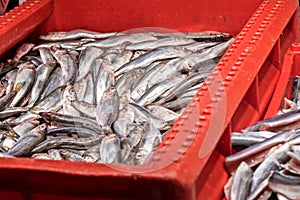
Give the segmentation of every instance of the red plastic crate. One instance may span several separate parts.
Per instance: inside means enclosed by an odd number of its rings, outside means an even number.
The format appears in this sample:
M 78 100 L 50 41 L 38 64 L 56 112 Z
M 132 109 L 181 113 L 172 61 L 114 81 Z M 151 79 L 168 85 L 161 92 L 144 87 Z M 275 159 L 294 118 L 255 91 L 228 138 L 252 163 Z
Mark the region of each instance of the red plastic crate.
M 274 94 L 270 102 L 269 107 L 265 116 L 265 118 L 268 118 L 276 115 L 281 107 L 281 103 L 284 97 L 290 98 L 291 96 L 294 78 L 296 76 L 300 76 L 300 45 L 299 43 L 295 43 L 291 45 L 291 46 L 288 50 L 284 58 L 283 63 L 283 69 L 279 80 L 274 92 Z
M 37 160 L 24 158 L 12 159 L 0 159 L 0 197 L 4 199 L 221 199 L 223 186 L 228 177 L 223 165 L 224 157 L 231 153 L 230 132 L 238 130 L 264 117 L 276 86 L 284 71 L 282 64 L 283 56 L 291 44 L 299 40 L 298 11 L 298 0 L 264 0 L 244 1 L 232 0 L 228 1 L 214 0 L 209 1 L 193 0 L 187 3 L 179 0 L 157 0 L 153 1 L 135 0 L 114 1 L 104 0 L 29 0 L 0 18 L 0 55 L 4 55 L 22 42 L 36 40 L 39 35 L 48 31 L 64 31 L 81 28 L 104 32 L 125 30 L 143 27 L 159 27 L 182 31 L 197 31 L 212 30 L 228 32 L 236 37 L 236 39 L 190 103 L 180 118 L 175 124 L 149 163 L 140 166 L 91 164 L 77 162 Z

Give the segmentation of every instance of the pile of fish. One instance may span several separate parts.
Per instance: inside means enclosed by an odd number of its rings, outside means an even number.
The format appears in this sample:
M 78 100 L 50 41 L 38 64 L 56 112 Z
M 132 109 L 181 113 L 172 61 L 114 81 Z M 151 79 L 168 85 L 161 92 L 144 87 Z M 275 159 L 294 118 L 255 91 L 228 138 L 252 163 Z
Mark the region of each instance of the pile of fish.
M 154 150 L 179 116 L 184 108 L 196 93 L 203 82 L 220 58 L 233 41 L 228 34 L 210 32 L 188 33 L 169 33 L 147 32 L 125 33 L 101 33 L 78 29 L 68 32 L 50 32 L 41 36 L 37 44 L 27 43 L 20 46 L 13 58 L 2 63 L 0 67 L 1 88 L 0 95 L 0 157 L 30 157 L 42 159 L 46 159 L 110 163 L 143 164 L 148 161 Z
M 277 199 L 281 200 L 294 199 L 300 199 L 300 109 L 298 99 L 294 98 L 296 102 L 284 98 L 284 106 L 278 115 L 258 122 L 248 127 L 240 133 L 232 133 L 231 138 L 233 147 L 238 149 L 243 148 L 243 149 L 227 157 L 225 161 L 226 168 L 230 172 L 231 176 L 224 188 L 225 195 L 228 200 Z

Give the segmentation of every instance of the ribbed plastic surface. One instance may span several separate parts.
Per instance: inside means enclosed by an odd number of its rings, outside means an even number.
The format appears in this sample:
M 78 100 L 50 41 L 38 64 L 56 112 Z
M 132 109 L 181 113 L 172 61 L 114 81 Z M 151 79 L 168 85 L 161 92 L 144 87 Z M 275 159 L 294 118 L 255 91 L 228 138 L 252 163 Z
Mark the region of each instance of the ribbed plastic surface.
M 264 117 L 278 82 L 284 70 L 282 64 L 283 56 L 291 44 L 299 40 L 298 21 L 298 1 L 292 0 L 239 1 L 235 0 L 226 1 L 216 0 L 207 1 L 195 0 L 191 1 L 157 0 L 153 1 L 133 0 L 116 1 L 100 0 L 29 0 L 0 18 L 0 56 L 25 40 L 34 40 L 43 32 L 57 30 L 71 30 L 77 28 L 84 28 L 103 32 L 114 31 L 122 31 L 135 28 L 148 27 L 159 27 L 173 29 L 179 31 L 195 31 L 212 30 L 228 32 L 237 38 L 225 54 L 180 118 L 175 124 L 149 163 L 139 166 L 93 164 L 62 161 L 47 161 L 22 158 L 16 159 L 0 159 L 0 175 L 1 179 L 0 184 L 0 196 L 4 199 L 189 199 L 221 199 L 223 186 L 227 179 L 227 174 L 223 166 L 224 157 L 231 153 L 229 132 L 238 130 Z

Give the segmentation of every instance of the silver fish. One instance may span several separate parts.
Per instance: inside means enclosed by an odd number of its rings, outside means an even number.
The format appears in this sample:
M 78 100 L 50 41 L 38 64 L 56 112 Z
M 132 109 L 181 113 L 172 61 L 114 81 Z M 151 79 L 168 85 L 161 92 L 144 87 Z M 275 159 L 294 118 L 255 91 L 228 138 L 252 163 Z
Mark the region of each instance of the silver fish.
M 124 65 L 117 70 L 115 71 L 115 75 L 118 76 L 126 72 L 136 68 L 140 68 L 145 67 L 149 65 L 153 62 L 159 60 L 174 58 L 187 56 L 187 55 L 191 54 L 191 51 L 179 46 L 176 47 L 172 46 L 166 46 L 168 47 L 163 47 L 150 51 L 139 57 Z
M 152 77 L 148 83 L 148 85 L 147 83 L 148 88 L 160 82 L 170 78 L 175 77 L 179 75 L 182 75 L 178 68 L 179 64 L 181 67 L 181 58 L 177 58 L 171 60 L 162 66 L 161 66 L 159 70 L 156 71 L 154 76 L 152 76 Z
M 135 70 L 128 71 L 117 80 L 115 87 L 117 89 L 120 99 L 120 108 L 121 108 L 129 102 L 130 102 L 131 96 L 131 92 L 133 87 L 139 79 L 144 72 L 146 70 L 142 69 L 133 69 Z
M 126 50 L 150 50 L 158 48 L 165 46 L 177 46 L 190 44 L 196 42 L 192 39 L 188 39 L 183 37 L 177 36 L 173 37 L 169 37 L 156 40 L 152 40 L 138 43 L 130 44 L 126 46 Z
M 117 34 L 116 32 L 106 33 L 101 33 L 87 30 L 83 29 L 76 29 L 71 31 L 65 32 L 49 32 L 45 34 L 40 36 L 40 39 L 44 40 L 53 41 L 66 40 L 82 38 L 99 39 L 107 38 L 113 36 Z
M 13 90 L 18 92 L 10 104 L 9 107 L 14 107 L 20 105 L 21 102 L 28 96 L 29 92 L 33 85 L 35 80 L 35 68 L 33 64 L 28 63 L 24 63 L 19 66 L 19 68 Z
M 149 105 L 145 108 L 152 114 L 156 117 L 163 120 L 166 124 L 171 125 L 178 119 L 179 115 L 171 110 L 166 108 L 162 106 L 154 105 Z
M 60 125 L 68 126 L 83 127 L 96 131 L 100 133 L 101 132 L 101 128 L 97 122 L 91 119 L 83 117 L 77 117 L 69 115 L 60 114 L 55 112 L 43 112 L 39 115 L 45 119 L 45 121 L 52 122 L 55 124 Z
M 7 73 L 5 77 L 7 81 L 6 94 L 8 94 L 13 90 L 15 83 L 18 71 L 18 69 L 14 69 L 16 70 L 13 70 Z
M 12 129 L 14 133 L 12 134 L 17 134 L 17 136 L 21 137 L 25 135 L 26 133 L 30 131 L 38 125 L 37 122 L 30 120 L 28 120 L 13 127 Z
M 137 104 L 141 106 L 145 106 L 150 104 L 156 100 L 159 97 L 166 91 L 171 89 L 175 84 L 174 82 L 167 80 L 164 81 L 159 83 L 158 83 L 154 85 L 150 88 L 149 88 L 147 92 L 142 95 L 136 102 Z
M 83 157 L 69 150 L 64 149 L 60 149 L 59 152 L 61 156 L 64 160 L 75 161 L 82 161 L 82 162 L 84 161 Z
M 34 147 L 44 139 L 46 135 L 47 124 L 43 124 L 38 126 L 19 139 L 15 145 L 8 151 L 8 154 L 14 156 L 28 155 Z
M 128 105 L 132 108 L 134 112 L 135 122 L 139 124 L 144 124 L 153 123 L 154 127 L 160 130 L 161 129 L 165 126 L 165 123 L 160 119 L 151 114 L 149 111 L 142 107 L 134 103 L 129 103 Z
M 4 96 L 0 98 L 0 111 L 1 111 L 7 107 L 13 99 L 17 93 L 16 91 L 12 91 L 8 93 Z
M 251 183 L 253 171 L 251 169 L 245 162 L 241 162 L 234 175 L 234 177 L 230 194 L 230 199 L 233 200 L 246 200 L 250 190 Z
M 26 107 L 11 107 L 9 108 L 8 108 L 0 112 L 0 119 L 3 119 L 14 116 L 17 116 L 28 111 L 30 109 Z
M 280 164 L 278 163 L 283 163 L 289 160 L 289 156 L 285 152 L 289 150 L 290 146 L 288 143 L 286 143 L 276 149 L 267 156 L 265 160 L 261 163 L 255 171 L 254 170 L 252 181 L 250 192 L 248 199 L 255 199 L 260 190 L 265 188 L 265 181 L 267 181 L 272 172 L 272 171 L 280 169 Z
M 187 97 L 183 98 L 179 98 L 175 100 L 167 102 L 161 105 L 164 107 L 174 111 L 181 110 L 185 108 L 188 104 L 191 101 L 192 97 Z
M 98 145 L 95 145 L 91 147 L 85 151 L 82 157 L 83 157 L 86 162 L 97 162 L 100 158 L 100 144 L 96 144 Z
M 133 33 L 135 34 L 122 35 L 114 36 L 104 40 L 94 41 L 96 42 L 91 42 L 87 44 L 83 45 L 84 46 L 92 46 L 106 48 L 116 46 L 121 44 L 124 42 L 136 43 L 144 41 L 153 40 L 157 40 L 157 38 L 152 36 L 148 33 Z
M 47 130 L 47 135 L 55 135 L 64 133 L 69 134 L 74 134 L 78 135 L 79 138 L 85 138 L 90 137 L 97 136 L 102 133 L 100 133 L 96 131 L 86 128 L 82 127 L 68 126 L 63 126 L 61 127 L 51 128 Z
M 40 95 L 44 89 L 46 82 L 46 81 L 50 75 L 50 74 L 55 67 L 56 66 L 56 62 L 51 62 L 53 63 L 48 63 L 40 65 L 36 70 L 36 79 L 34 84 L 33 85 L 31 92 L 30 98 L 28 103 L 28 107 L 32 107 L 36 102 L 39 99 Z
M 268 186 L 273 191 L 283 195 L 289 199 L 299 199 L 300 197 L 300 192 L 299 188 L 300 180 L 298 176 L 286 175 L 276 172 L 274 172 L 271 177 L 270 177 Z
M 51 54 L 50 49 L 48 48 L 39 48 L 39 51 L 41 59 L 44 64 L 54 62 L 55 60 Z
M 100 69 L 103 59 L 102 58 L 98 58 L 94 60 L 91 67 L 91 73 L 93 77 L 94 84 L 98 83 L 97 82 L 98 76 Z
M 113 65 L 114 71 L 118 70 L 120 67 L 129 62 L 132 56 L 133 56 L 133 52 L 131 51 L 125 51 L 119 54 L 118 55 L 112 63 Z
M 231 141 L 233 148 L 238 147 L 248 147 L 260 142 L 262 142 L 266 139 L 274 136 L 278 133 L 263 131 L 259 131 L 261 132 L 249 132 L 244 134 L 240 133 L 233 132 L 231 135 Z
M 128 133 L 127 136 L 127 140 L 131 143 L 129 144 L 133 147 L 137 147 L 137 146 L 140 142 L 144 134 L 144 125 L 137 124 L 133 123 L 129 124 L 128 123 L 127 129 Z
M 32 49 L 35 45 L 32 43 L 25 43 L 23 44 L 17 49 L 16 54 L 13 59 L 16 63 L 17 62 Z
M 44 89 L 44 90 L 40 96 L 39 100 L 40 99 L 41 100 L 43 99 L 58 88 L 63 86 L 64 84 L 64 82 L 62 74 L 62 69 L 60 67 L 56 67 L 53 71 L 48 79 L 48 80 Z
M 31 110 L 33 112 L 37 113 L 46 111 L 50 112 L 51 111 L 57 111 L 61 109 L 63 105 L 63 96 L 65 88 L 63 85 L 55 90 L 47 96 L 39 101 L 37 103 Z
M 171 89 L 168 91 L 168 95 L 167 95 L 162 99 L 160 100 L 160 104 L 162 104 L 171 100 L 175 98 L 182 92 L 199 83 L 204 82 L 205 79 L 207 75 L 202 73 L 196 73 L 179 82 Z
M 225 164 L 229 172 L 233 172 L 240 163 L 247 158 L 252 156 L 262 151 L 283 143 L 288 141 L 292 139 L 295 134 L 295 130 L 290 130 L 292 131 L 288 131 L 281 133 L 277 134 L 270 138 L 265 140 L 264 141 L 253 145 L 247 148 L 227 157 L 226 156 Z
M 88 78 L 84 78 L 80 80 L 75 82 L 73 86 L 76 94 L 77 100 L 82 101 L 84 100 L 84 98 L 86 91 L 89 79 Z
M 140 98 L 146 91 L 149 87 L 150 86 L 148 86 L 151 79 L 156 75 L 158 70 L 165 64 L 162 63 L 155 63 L 155 64 L 149 71 L 144 73 L 144 75 L 140 77 L 138 81 L 136 82 L 132 88 L 131 94 L 130 97 L 134 100 L 136 100 Z M 125 76 L 128 72 L 124 74 L 120 79 Z
M 37 159 L 48 160 L 52 160 L 53 158 L 49 155 L 46 153 L 37 153 L 35 154 L 34 154 L 30 157 Z
M 249 126 L 243 130 L 243 132 L 252 131 L 259 131 L 265 129 L 265 130 L 270 128 L 267 127 L 274 127 L 275 124 L 277 126 L 282 125 L 286 125 L 291 123 L 297 121 L 300 115 L 300 109 L 298 109 L 290 112 L 281 114 L 264 120 L 262 120 L 254 124 Z M 265 126 L 265 128 L 262 128 L 262 126 Z
M 105 92 L 102 99 L 100 105 L 99 103 L 96 109 L 96 118 L 97 122 L 101 125 L 104 132 L 108 132 L 110 133 L 112 132 L 111 127 L 112 123 L 117 119 L 119 112 L 119 97 L 117 91 L 114 87 L 111 87 L 110 89 Z
M 144 134 L 140 144 L 139 145 L 138 151 L 135 158 L 139 160 L 139 163 L 145 163 L 148 161 L 149 157 L 149 155 L 162 140 L 161 134 L 159 130 L 151 123 L 145 125 Z
M 86 81 L 86 86 L 84 90 L 84 94 L 82 98 L 82 101 L 86 102 L 90 104 L 96 104 L 96 100 L 95 87 L 95 82 L 93 80 L 92 74 L 90 73 L 89 72 L 85 78 L 84 78 Z
M 88 103 L 83 101 L 79 101 L 75 100 L 75 101 L 70 102 L 73 107 L 81 113 L 81 115 L 94 119 L 96 118 L 96 112 L 95 114 L 96 106 L 92 104 L 90 104 Z
M 128 104 L 122 108 L 119 113 L 118 117 L 113 124 L 113 129 L 114 131 L 117 135 L 121 139 L 126 137 L 129 133 L 129 129 L 128 125 L 134 122 L 134 112 L 131 107 L 128 106 Z
M 104 137 L 101 143 L 100 148 L 100 162 L 103 163 L 113 163 L 117 158 L 118 154 L 120 150 L 120 142 L 119 138 L 115 135 L 109 135 L 105 137 Z
M 68 115 L 76 116 L 80 117 L 81 115 L 79 111 L 75 108 L 72 106 L 71 102 L 77 100 L 75 91 L 74 90 L 72 85 L 69 85 L 64 89 L 63 96 L 62 113 Z
M 87 149 L 90 147 L 100 143 L 104 137 L 103 135 L 100 136 L 84 138 L 80 138 L 62 137 L 55 137 L 45 140 L 37 145 L 32 151 L 32 153 L 36 153 L 48 151 L 48 150 L 56 148 L 67 148 L 81 150 Z
M 78 64 L 78 75 L 76 79 L 76 81 L 78 81 L 86 76 L 91 69 L 93 61 L 97 58 L 104 53 L 104 50 L 100 49 L 101 48 L 91 47 L 87 47 L 86 49 L 81 52 Z
M 195 42 L 190 44 L 184 45 L 185 48 L 194 52 L 199 52 L 204 49 L 210 47 L 211 47 L 219 43 L 216 42 Z
M 78 73 L 78 70 L 77 65 L 74 60 L 66 50 L 61 49 L 54 46 L 51 47 L 51 52 L 52 54 L 56 59 L 58 63 L 59 63 L 62 70 L 63 78 L 65 85 L 74 84 L 75 81 Z
M 101 101 L 105 92 L 106 91 L 113 86 L 114 86 L 114 74 L 112 64 L 107 60 L 103 60 L 98 77 L 98 79 L 96 87 L 96 102 L 98 105 Z

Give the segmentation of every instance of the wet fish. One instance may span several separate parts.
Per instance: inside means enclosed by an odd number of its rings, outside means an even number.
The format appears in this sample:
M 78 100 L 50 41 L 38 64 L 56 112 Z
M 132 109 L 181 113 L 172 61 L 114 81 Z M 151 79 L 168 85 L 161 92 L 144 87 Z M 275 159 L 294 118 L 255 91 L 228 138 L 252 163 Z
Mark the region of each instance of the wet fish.
M 0 119 L 2 119 L 2 120 L 9 117 L 16 116 L 17 116 L 28 111 L 29 109 L 30 108 L 22 107 L 11 107 L 9 108 L 8 108 L 0 112 Z
M 41 100 L 43 99 L 58 88 L 64 86 L 63 76 L 62 75 L 62 71 L 60 67 L 56 67 L 58 68 L 55 68 L 49 77 L 46 84 L 44 88 L 44 90 L 40 96 L 39 100 L 40 99 Z
M 102 141 L 102 140 L 104 136 L 102 135 L 100 135 L 95 137 L 81 138 L 61 137 L 54 137 L 50 139 L 45 140 L 37 145 L 32 151 L 32 153 L 36 153 L 48 151 L 48 150 L 56 148 L 65 148 L 76 149 L 80 150 L 83 149 L 87 149 L 92 146 L 97 144 Z
M 114 74 L 113 70 L 112 63 L 106 59 L 107 60 L 103 60 L 101 67 L 99 72 L 98 79 L 96 86 L 96 102 L 98 105 L 101 101 L 105 92 L 113 86 L 114 86 L 115 83 L 114 78 Z
M 51 54 L 50 49 L 48 48 L 39 48 L 39 51 L 41 59 L 44 64 L 54 62 L 55 60 Z
M 28 155 L 35 146 L 43 140 L 46 135 L 47 124 L 46 126 L 45 122 L 44 124 L 38 126 L 29 132 L 25 135 L 20 138 L 16 143 L 8 152 L 9 155 L 15 156 Z
M 136 43 L 151 40 L 157 40 L 157 38 L 152 36 L 149 33 L 145 32 L 146 33 L 141 33 L 125 34 L 114 36 L 104 40 L 100 40 L 93 42 L 88 43 L 82 46 L 91 46 L 98 47 L 107 48 L 119 45 L 125 42 Z
M 154 85 L 150 88 L 149 88 L 147 92 L 146 92 L 137 100 L 136 101 L 137 104 L 141 106 L 145 106 L 150 104 L 152 103 L 166 91 L 171 89 L 175 84 L 174 82 L 167 80 L 162 82 L 161 82 Z
M 259 131 L 261 132 L 253 132 L 245 133 L 245 134 L 233 132 L 231 135 L 231 140 L 233 148 L 240 147 L 248 147 L 260 142 L 262 142 L 266 139 L 274 136 L 278 133 L 263 131 Z
M 196 73 L 183 80 L 178 83 L 172 89 L 168 91 L 168 95 L 167 95 L 162 99 L 158 102 L 161 104 L 162 104 L 171 100 L 177 97 L 182 92 L 195 85 L 199 83 L 204 82 L 205 79 L 207 75 L 202 73 Z
M 152 114 L 156 117 L 163 120 L 166 123 L 170 125 L 171 125 L 176 121 L 179 116 L 179 114 L 178 114 L 173 111 L 162 106 L 154 105 L 149 105 L 145 108 Z
M 126 50 L 132 50 L 130 51 L 137 50 L 150 50 L 158 48 L 165 46 L 178 46 L 190 44 L 196 42 L 192 39 L 188 39 L 183 37 L 177 36 L 173 37 L 169 37 L 156 40 L 152 40 L 143 42 L 130 44 L 126 46 Z
M 123 107 L 120 111 L 116 120 L 115 120 L 113 124 L 113 128 L 114 132 L 118 135 L 118 137 L 122 139 L 123 138 L 127 137 L 127 136 L 129 133 L 129 125 L 134 122 L 134 112 L 132 108 L 128 106 L 128 103 L 127 105 Z
M 15 69 L 7 73 L 5 77 L 7 81 L 6 92 L 6 94 L 8 94 L 13 90 L 17 75 L 18 71 L 18 69 Z
M 106 163 L 114 163 L 117 158 L 118 154 L 120 150 L 120 142 L 119 138 L 115 135 L 109 135 L 105 137 L 104 137 L 101 143 L 100 148 L 100 160 L 97 162 Z
M 102 99 L 100 105 L 99 103 L 96 109 L 96 118 L 97 122 L 101 125 L 104 132 L 107 133 L 112 133 L 111 127 L 113 122 L 117 119 L 119 112 L 119 97 L 117 91 L 114 87 L 111 87 L 110 89 L 105 92 Z
M 118 79 L 115 85 L 115 87 L 119 95 L 120 99 L 120 108 L 121 108 L 129 102 L 130 102 L 133 95 L 132 91 L 134 86 L 140 79 L 140 78 L 144 73 L 145 69 L 135 69 L 125 73 L 123 76 Z
M 107 38 L 113 36 L 117 34 L 116 32 L 106 33 L 101 33 L 83 29 L 76 29 L 71 31 L 65 32 L 49 32 L 45 34 L 40 36 L 40 39 L 45 40 L 51 41 L 68 40 L 82 38 L 100 39 Z
M 126 72 L 136 68 L 140 68 L 145 67 L 149 65 L 153 62 L 159 60 L 174 58 L 187 56 L 187 55 L 191 54 L 191 51 L 179 46 L 173 47 L 175 46 L 170 46 L 166 47 L 163 47 L 150 51 L 139 57 L 124 65 L 117 70 L 115 71 L 115 75 L 118 76 Z
M 275 135 L 272 137 L 263 141 L 264 142 L 257 143 L 247 148 L 227 157 L 226 158 L 225 163 L 227 168 L 229 172 L 233 172 L 240 163 L 248 157 L 250 157 L 262 151 L 270 148 L 288 141 L 292 139 L 295 134 L 295 130 L 291 130 Z
M 28 107 L 32 107 L 36 102 L 39 99 L 40 95 L 44 89 L 46 82 L 52 71 L 55 67 L 56 66 L 56 62 L 51 62 L 53 63 L 48 63 L 40 65 L 36 70 L 36 78 L 32 88 L 30 98 L 28 103 Z
M 88 103 L 84 101 L 79 101 L 75 100 L 70 102 L 73 107 L 78 111 L 80 112 L 80 114 L 86 117 L 88 117 L 94 119 L 96 118 L 96 114 L 95 109 L 96 111 L 96 106 L 92 104 Z
M 78 75 L 76 79 L 77 82 L 79 80 L 86 76 L 91 69 L 93 61 L 97 58 L 102 54 L 104 53 L 104 50 L 100 49 L 101 48 L 92 47 L 88 47 L 81 52 L 78 64 Z
M 56 59 L 58 63 L 59 63 L 62 70 L 62 73 L 65 86 L 66 85 L 70 85 L 74 84 L 75 81 L 78 74 L 78 70 L 77 65 L 74 60 L 67 51 L 54 46 L 51 47 L 51 52 L 52 54 Z
M 103 132 L 99 132 L 86 128 L 82 127 L 68 126 L 60 126 L 62 127 L 52 128 L 48 129 L 47 134 L 48 135 L 52 135 L 64 133 L 69 134 L 74 134 L 78 135 L 79 138 L 85 138 L 90 137 L 97 136 Z
M 244 162 L 241 162 L 234 175 L 233 181 L 230 194 L 230 199 L 233 200 L 246 200 L 249 193 L 252 179 L 253 172 L 251 168 Z
M 52 122 L 59 125 L 65 125 L 88 128 L 89 129 L 96 131 L 101 132 L 102 129 L 101 128 L 97 122 L 91 119 L 83 117 L 76 117 L 68 115 L 61 114 L 54 112 L 43 112 L 39 114 L 47 121 Z
M 12 101 L 9 106 L 10 107 L 14 107 L 20 105 L 23 100 L 27 97 L 34 83 L 35 79 L 35 68 L 33 64 L 29 63 L 24 63 L 19 66 L 19 69 L 16 77 L 16 81 L 13 88 L 13 91 L 17 91 L 17 93 Z
M 288 161 L 290 157 L 285 152 L 289 150 L 290 146 L 288 143 L 286 143 L 276 149 L 267 156 L 265 160 L 261 163 L 255 171 L 254 170 L 252 181 L 250 192 L 248 199 L 255 199 L 260 192 L 258 192 L 266 187 L 265 183 L 268 179 L 273 171 L 280 169 L 280 164 L 278 163 L 284 163 Z
M 0 111 L 1 111 L 10 104 L 10 103 L 13 99 L 17 93 L 16 91 L 12 91 L 8 93 L 4 96 L 0 98 Z
M 13 59 L 13 61 L 17 62 L 32 49 L 35 45 L 32 43 L 25 43 L 23 44 L 17 49 L 16 54 Z
M 298 109 L 290 112 L 281 114 L 264 120 L 262 120 L 244 129 L 243 132 L 252 131 L 268 130 L 271 131 L 271 128 L 275 128 L 279 126 L 286 125 L 299 120 L 300 113 L 300 109 Z
M 297 176 L 288 175 L 284 175 L 280 173 L 276 172 L 274 172 L 270 178 L 269 181 L 268 187 L 274 191 L 285 196 L 289 199 L 299 199 L 300 197 L 300 189 L 299 191 L 300 178 Z
M 7 80 L 3 79 L 1 80 L 0 81 L 0 98 L 5 95 L 6 91 L 7 84 L 8 86 Z
M 128 103 L 129 107 L 133 109 L 134 112 L 135 122 L 139 124 L 145 124 L 150 123 L 150 122 L 154 124 L 154 127 L 158 129 L 162 129 L 165 125 L 165 123 L 160 119 L 151 114 L 149 111 L 142 107 L 137 104 L 133 103 Z
M 33 112 L 37 113 L 46 111 L 48 112 L 53 111 L 57 111 L 61 109 L 63 105 L 63 96 L 65 88 L 63 85 L 55 90 L 47 96 L 39 101 L 38 102 L 31 110 Z
M 144 130 L 145 132 L 141 140 L 141 142 L 139 145 L 138 151 L 136 155 L 136 159 L 139 160 L 139 163 L 146 163 L 149 158 L 149 156 L 155 148 L 161 141 L 162 139 L 160 131 L 151 123 L 150 123 L 146 125 Z

